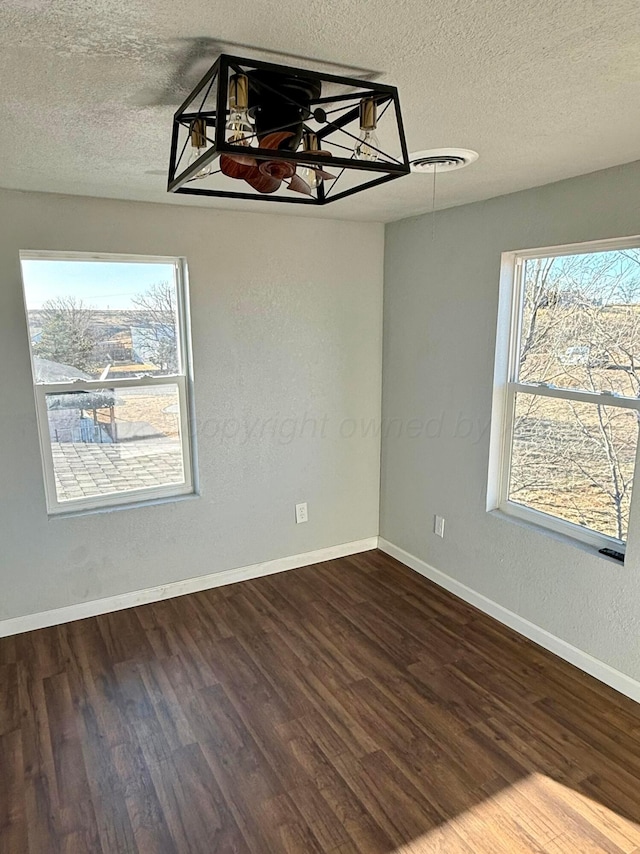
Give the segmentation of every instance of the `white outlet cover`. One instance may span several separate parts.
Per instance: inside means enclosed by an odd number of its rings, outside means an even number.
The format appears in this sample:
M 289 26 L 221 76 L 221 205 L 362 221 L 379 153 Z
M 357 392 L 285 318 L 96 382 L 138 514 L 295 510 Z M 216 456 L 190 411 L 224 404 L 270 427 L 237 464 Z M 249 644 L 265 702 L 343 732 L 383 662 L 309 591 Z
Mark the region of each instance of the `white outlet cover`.
M 304 503 L 296 504 L 295 508 L 296 522 L 297 524 L 304 523 L 308 521 L 308 511 L 307 504 L 305 501 Z

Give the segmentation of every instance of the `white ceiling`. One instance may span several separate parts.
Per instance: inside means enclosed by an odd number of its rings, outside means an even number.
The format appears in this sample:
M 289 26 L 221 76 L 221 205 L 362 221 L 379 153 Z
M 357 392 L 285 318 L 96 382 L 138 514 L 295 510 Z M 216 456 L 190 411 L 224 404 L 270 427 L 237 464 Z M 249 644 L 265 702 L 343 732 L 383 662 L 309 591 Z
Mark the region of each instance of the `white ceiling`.
M 466 169 L 440 176 L 437 189 L 438 207 L 462 204 L 640 159 L 640 10 L 637 0 L 309 0 L 257 0 L 253 4 L 204 0 L 3 0 L 0 9 L 0 187 L 185 204 L 191 200 L 165 193 L 171 115 L 220 50 L 299 65 L 301 56 L 317 59 L 317 69 L 346 74 L 377 72 L 377 79 L 399 87 L 409 150 L 451 146 L 479 150 L 481 160 Z M 323 208 L 207 200 L 198 204 L 276 212 L 388 221 L 427 211 L 431 205 L 431 177 L 411 175 Z

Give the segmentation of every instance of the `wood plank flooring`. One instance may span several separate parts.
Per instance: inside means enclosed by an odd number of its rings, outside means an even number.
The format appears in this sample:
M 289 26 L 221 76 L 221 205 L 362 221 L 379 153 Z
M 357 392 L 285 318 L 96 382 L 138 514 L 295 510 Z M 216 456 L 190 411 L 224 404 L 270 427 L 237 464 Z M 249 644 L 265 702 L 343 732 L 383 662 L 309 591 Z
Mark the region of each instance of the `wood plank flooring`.
M 621 852 L 640 854 L 640 707 L 539 648 L 377 551 L 286 573 L 0 640 L 0 851 L 7 854 L 128 854 L 247 853 L 252 854 L 392 854 L 480 852 L 486 854 Z

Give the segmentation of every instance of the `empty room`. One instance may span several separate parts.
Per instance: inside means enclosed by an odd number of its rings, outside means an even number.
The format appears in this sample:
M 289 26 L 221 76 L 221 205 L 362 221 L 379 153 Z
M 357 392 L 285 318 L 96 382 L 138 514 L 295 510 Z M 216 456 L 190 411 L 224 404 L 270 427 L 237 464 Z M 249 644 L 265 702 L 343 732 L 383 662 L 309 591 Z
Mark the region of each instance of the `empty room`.
M 0 365 L 0 854 L 640 854 L 640 496 L 640 441 L 640 17 L 635 0 L 542 0 L 436 0 L 250 3 L 152 0 L 4 0 L 0 7 Z

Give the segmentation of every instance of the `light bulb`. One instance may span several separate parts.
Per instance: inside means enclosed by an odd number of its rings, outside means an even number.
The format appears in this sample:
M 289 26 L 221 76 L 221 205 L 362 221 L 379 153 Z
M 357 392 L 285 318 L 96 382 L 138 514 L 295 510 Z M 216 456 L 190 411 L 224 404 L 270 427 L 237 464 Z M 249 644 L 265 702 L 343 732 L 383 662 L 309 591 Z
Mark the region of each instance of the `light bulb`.
M 248 111 L 248 77 L 242 73 L 231 76 L 229 83 L 229 117 L 225 127 L 228 135 L 227 142 L 237 145 L 249 146 L 254 135 L 254 129 Z
M 315 169 L 307 166 L 302 166 L 298 168 L 298 174 L 308 185 L 312 190 L 317 188 L 320 184 L 322 180 Z
M 192 147 L 186 166 L 190 166 L 204 154 L 207 150 L 206 146 L 202 147 Z M 211 174 L 212 170 L 211 164 L 207 164 L 191 177 L 197 179 L 201 179 L 206 177 Z
M 226 127 L 228 134 L 227 141 L 233 144 L 246 146 L 250 145 L 250 140 L 254 134 L 253 127 L 251 123 L 246 109 L 236 109 L 231 111 Z
M 363 98 L 360 102 L 360 132 L 359 137 L 354 148 L 354 155 L 356 159 L 367 161 L 376 161 L 378 157 L 379 141 L 376 133 L 377 121 L 377 107 L 375 98 Z
M 206 120 L 202 119 L 196 119 L 191 123 L 190 130 L 190 143 L 191 147 L 187 162 L 187 168 L 195 162 L 207 151 L 206 124 Z M 211 174 L 213 170 L 212 164 L 207 164 L 195 174 L 192 178 L 199 179 L 205 178 Z
M 354 148 L 355 157 L 360 160 L 370 161 L 374 161 L 378 159 L 378 153 L 375 149 L 379 149 L 379 142 L 375 130 L 371 129 L 362 129 L 360 133 L 359 138 Z
M 311 190 L 316 189 L 322 183 L 322 179 L 318 173 L 318 169 L 311 166 L 301 166 L 298 170 L 298 174 L 302 180 L 306 182 Z M 314 132 L 309 131 L 305 131 L 303 135 L 303 151 L 308 152 L 317 152 L 320 148 L 317 136 Z

